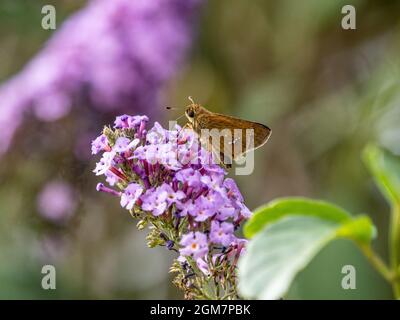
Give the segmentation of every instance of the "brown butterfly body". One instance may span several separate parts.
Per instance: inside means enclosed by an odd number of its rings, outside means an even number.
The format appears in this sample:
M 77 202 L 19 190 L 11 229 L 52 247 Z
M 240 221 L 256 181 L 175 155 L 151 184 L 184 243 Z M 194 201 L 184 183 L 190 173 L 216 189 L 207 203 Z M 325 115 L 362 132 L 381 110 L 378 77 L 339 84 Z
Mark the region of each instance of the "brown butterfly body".
M 208 110 L 204 107 L 198 104 L 193 103 L 186 108 L 185 114 L 189 122 L 186 126 L 194 130 L 201 138 L 205 130 L 209 132 L 206 141 L 201 141 L 206 144 L 207 148 L 215 154 L 219 158 L 221 163 L 226 164 L 228 168 L 234 159 L 250 151 L 259 148 L 267 142 L 271 134 L 271 129 L 262 124 L 212 112 Z

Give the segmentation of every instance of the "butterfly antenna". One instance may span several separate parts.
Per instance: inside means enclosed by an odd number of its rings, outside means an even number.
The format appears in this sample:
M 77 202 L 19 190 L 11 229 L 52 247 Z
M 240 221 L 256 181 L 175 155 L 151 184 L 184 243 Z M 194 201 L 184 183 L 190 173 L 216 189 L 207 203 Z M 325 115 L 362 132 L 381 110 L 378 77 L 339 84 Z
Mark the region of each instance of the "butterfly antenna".
M 182 108 L 175 107 L 171 107 L 167 106 L 168 107 L 164 107 L 168 110 L 182 110 Z M 176 119 L 174 120 L 176 121 L 180 119 L 184 116 L 185 116 L 185 113 L 184 113 L 181 115 Z
M 176 121 L 183 117 L 184 116 L 186 115 L 184 114 L 182 114 L 182 115 L 178 117 L 175 121 Z

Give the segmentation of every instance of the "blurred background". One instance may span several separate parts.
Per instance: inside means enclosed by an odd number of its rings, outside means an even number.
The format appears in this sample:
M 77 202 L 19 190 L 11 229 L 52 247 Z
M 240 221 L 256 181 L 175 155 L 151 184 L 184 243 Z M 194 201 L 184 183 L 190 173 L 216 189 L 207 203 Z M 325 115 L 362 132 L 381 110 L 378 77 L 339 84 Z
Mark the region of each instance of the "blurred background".
M 255 169 L 252 175 L 235 177 L 250 209 L 277 197 L 299 195 L 331 201 L 355 213 L 368 213 L 378 228 L 378 236 L 374 243 L 376 250 L 386 259 L 389 207 L 374 185 L 361 160 L 361 151 L 368 142 L 375 142 L 400 156 L 400 36 L 400 1 L 284 0 L 279 1 L 133 0 L 54 1 L 46 0 L 2 0 L 0 6 L 0 298 L 179 299 L 183 296 L 170 283 L 172 278 L 168 271 L 173 255 L 164 248 L 147 249 L 145 239 L 146 231 L 136 231 L 136 223 L 114 198 L 96 192 L 95 187 L 99 180 L 92 172 L 97 158 L 90 155 L 90 141 L 120 113 L 145 114 L 165 125 L 182 114 L 165 110 L 164 106 L 185 106 L 189 95 L 211 110 L 268 124 L 273 131 L 270 141 L 255 153 Z M 288 295 L 291 299 L 383 299 L 392 297 L 390 288 L 349 241 L 336 241 L 323 250 L 306 270 L 298 276 Z M 41 269 L 44 264 L 55 265 L 57 272 L 57 290 L 41 289 Z M 357 271 L 357 290 L 341 289 L 342 265 L 353 264 Z M 50 3 L 56 8 L 57 30 L 43 30 L 41 7 Z M 342 6 L 352 4 L 356 9 L 356 30 L 342 30 Z

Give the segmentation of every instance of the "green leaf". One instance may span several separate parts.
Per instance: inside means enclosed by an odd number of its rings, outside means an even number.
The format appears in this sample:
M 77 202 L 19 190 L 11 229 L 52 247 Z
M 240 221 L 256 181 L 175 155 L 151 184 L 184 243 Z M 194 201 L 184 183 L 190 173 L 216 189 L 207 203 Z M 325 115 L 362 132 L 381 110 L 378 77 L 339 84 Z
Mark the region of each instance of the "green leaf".
M 251 240 L 247 247 L 247 252 L 239 259 L 239 292 L 245 298 L 268 299 L 279 299 L 286 293 L 297 273 L 308 265 L 313 258 L 328 242 L 340 237 L 344 237 L 358 241 L 369 243 L 375 234 L 373 225 L 367 216 L 361 216 L 355 219 L 347 219 L 343 221 L 335 221 L 314 216 L 305 216 L 298 215 L 285 217 L 274 223 L 268 225 Z
M 400 203 L 400 159 L 392 154 L 374 145 L 369 145 L 364 149 L 363 156 L 364 161 L 374 178 L 378 186 L 391 205 L 393 206 Z
M 276 221 L 288 215 L 301 215 L 319 217 L 325 220 L 336 222 L 341 222 L 350 220 L 351 216 L 348 212 L 339 207 L 327 202 L 298 197 L 291 198 L 281 198 L 273 201 L 255 210 L 254 214 L 244 227 L 244 235 L 248 238 L 250 238 L 260 231 L 267 225 Z
M 369 217 L 365 215 L 361 215 L 341 225 L 337 232 L 336 236 L 350 239 L 360 244 L 369 245 L 372 239 L 376 237 L 377 233 L 376 229 Z

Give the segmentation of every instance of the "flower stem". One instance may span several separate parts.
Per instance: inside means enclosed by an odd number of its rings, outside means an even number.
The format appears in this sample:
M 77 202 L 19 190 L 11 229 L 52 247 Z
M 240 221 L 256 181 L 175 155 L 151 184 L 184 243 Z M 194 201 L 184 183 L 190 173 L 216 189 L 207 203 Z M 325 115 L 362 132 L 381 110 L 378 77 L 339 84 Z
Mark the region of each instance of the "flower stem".
M 390 283 L 393 283 L 393 275 L 389 268 L 377 253 L 374 252 L 370 246 L 371 245 L 362 245 L 361 248 L 362 251 L 375 269 Z
M 400 203 L 398 204 L 394 204 L 392 208 L 390 227 L 389 239 L 390 259 L 390 268 L 385 263 L 372 249 L 369 245 L 361 245 L 361 249 L 362 251 L 370 262 L 381 275 L 392 285 L 394 297 L 397 299 L 400 299 Z
M 392 210 L 390 228 L 390 236 L 389 240 L 390 252 L 390 261 L 392 270 L 395 272 L 400 268 L 400 204 L 394 204 Z M 400 281 L 399 277 L 395 277 L 392 282 L 393 291 L 396 299 L 400 299 Z

